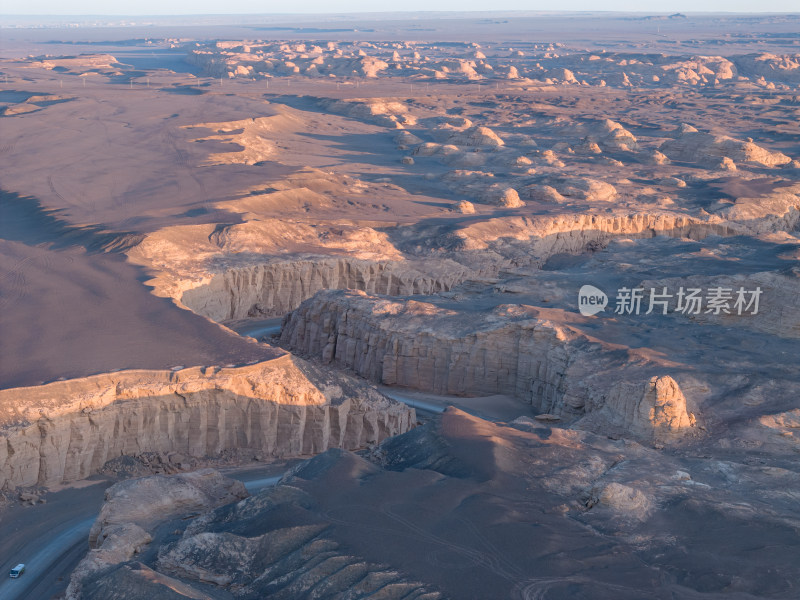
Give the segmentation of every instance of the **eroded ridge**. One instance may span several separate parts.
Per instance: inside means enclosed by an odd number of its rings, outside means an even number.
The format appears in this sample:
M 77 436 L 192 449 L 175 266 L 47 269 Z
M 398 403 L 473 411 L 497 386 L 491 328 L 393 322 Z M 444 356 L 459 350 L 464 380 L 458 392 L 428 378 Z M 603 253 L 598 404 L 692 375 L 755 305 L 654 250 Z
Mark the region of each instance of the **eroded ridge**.
M 150 452 L 166 454 L 174 452 L 191 457 L 214 457 L 227 450 L 248 450 L 265 458 L 310 455 L 332 447 L 357 449 L 409 429 L 415 424 L 414 410 L 392 401 L 368 387 L 341 376 L 326 373 L 288 355 L 271 361 L 238 368 L 217 367 L 191 368 L 175 371 L 138 371 L 109 374 L 29 388 L 0 391 L 4 443 L 0 447 L 0 470 L 4 486 L 47 486 L 87 478 L 114 457 Z

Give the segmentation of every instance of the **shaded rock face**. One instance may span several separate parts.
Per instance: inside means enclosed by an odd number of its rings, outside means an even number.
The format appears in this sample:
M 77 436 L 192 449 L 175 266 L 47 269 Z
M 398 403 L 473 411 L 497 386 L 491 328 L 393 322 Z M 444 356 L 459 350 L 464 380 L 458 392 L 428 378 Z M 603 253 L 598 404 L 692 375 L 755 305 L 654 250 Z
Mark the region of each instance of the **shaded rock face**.
M 623 368 L 627 355 L 609 351 L 566 325 L 559 325 L 551 319 L 565 316 L 559 311 L 538 310 L 517 306 L 500 306 L 489 314 L 456 313 L 423 302 L 384 299 L 355 292 L 321 292 L 284 318 L 280 340 L 294 351 L 352 371 L 372 381 L 446 395 L 481 395 L 506 394 L 530 403 L 539 412 L 571 417 L 600 411 L 580 423 L 593 430 L 622 430 L 637 438 L 673 440 L 694 428 L 695 417 L 687 412 L 686 400 L 677 382 L 670 376 L 646 376 L 647 369 Z
M 519 397 L 529 397 L 538 405 L 562 404 L 566 391 L 558 374 L 567 371 L 569 359 L 557 330 L 532 320 L 522 326 L 506 322 L 487 323 L 462 321 L 458 316 L 422 302 L 384 299 L 355 292 L 320 292 L 284 319 L 280 341 L 299 353 L 317 357 L 326 363 L 351 369 L 361 376 L 383 384 L 409 387 L 446 395 L 479 394 L 507 394 Z M 525 364 L 520 364 L 520 354 L 526 351 Z
M 92 531 L 94 548 L 73 573 L 67 596 L 69 600 L 109 598 L 109 590 L 115 590 L 114 598 L 142 598 L 144 591 L 159 598 L 169 587 L 179 594 L 164 598 L 270 598 L 290 600 L 296 598 L 367 598 L 436 600 L 442 596 L 428 586 L 409 579 L 393 568 L 369 562 L 341 548 L 339 543 L 325 534 L 329 525 L 312 495 L 288 484 L 248 498 L 240 483 L 224 478 L 211 470 L 186 476 L 150 477 L 117 484 L 108 490 L 106 503 Z M 204 512 L 190 523 L 177 540 L 167 545 L 156 533 L 167 521 Z M 377 468 L 347 453 L 335 452 L 322 459 L 323 466 L 340 461 L 354 469 L 351 473 L 379 472 Z M 157 558 L 145 566 L 141 554 L 152 541 L 159 546 Z M 117 533 L 123 527 L 130 533 L 123 542 Z
M 345 552 L 336 541 L 324 535 L 328 525 L 313 497 L 297 488 L 283 486 L 239 503 L 205 515 L 190 525 L 177 543 L 161 555 L 157 564 L 159 570 L 185 580 L 212 582 L 221 587 L 237 589 L 236 597 L 266 597 L 287 600 L 304 597 L 332 598 L 343 597 L 363 598 L 371 596 L 390 599 L 411 597 L 433 600 L 442 596 L 423 584 L 412 581 L 391 567 L 376 564 Z M 290 526 L 282 528 L 274 517 L 282 513 L 290 522 Z M 359 463 L 350 456 L 334 454 L 344 462 Z
M 317 598 L 321 600 L 480 598 L 527 598 L 590 598 L 597 600 L 656 598 L 791 598 L 798 575 L 794 499 L 785 494 L 772 497 L 769 513 L 744 503 L 741 496 L 770 482 L 796 488 L 799 476 L 790 470 L 655 451 L 633 442 L 538 423 L 494 424 L 451 408 L 440 419 L 385 441 L 365 457 L 334 449 L 294 466 L 275 487 L 180 521 L 180 532 L 159 533 L 172 528 L 167 509 L 160 525 L 134 518 L 125 524 L 154 538 L 137 552 L 96 570 L 78 569 L 72 577 L 71 589 L 81 588 L 83 600 L 152 598 L 277 599 Z M 109 500 L 120 516 L 168 477 L 131 483 Z M 185 484 L 166 484 L 165 493 Z M 115 511 L 103 511 L 107 520 Z
M 72 574 L 66 596 L 70 600 L 93 597 L 92 592 L 84 593 L 84 582 L 92 580 L 98 575 L 132 559 L 150 544 L 158 526 L 166 521 L 183 517 L 188 514 L 197 514 L 244 499 L 249 495 L 241 482 L 230 479 L 210 469 L 171 476 L 154 476 L 124 481 L 114 485 L 106 491 L 105 503 L 90 532 L 89 541 L 90 550 Z M 100 588 L 106 599 L 123 592 L 128 587 L 146 589 L 151 586 L 157 598 L 167 591 L 162 588 L 171 589 L 177 594 L 173 597 L 205 598 L 192 594 L 192 589 L 180 582 L 157 574 L 143 567 L 125 570 L 121 575 L 121 589 Z M 138 585 L 133 583 L 140 577 Z
M 212 457 L 230 449 L 247 449 L 275 457 L 313 454 L 333 447 L 358 448 L 407 430 L 415 422 L 414 411 L 390 400 L 373 390 L 344 377 L 324 374 L 299 360 L 288 356 L 240 369 L 186 369 L 177 373 L 140 371 L 112 374 L 30 388 L 0 391 L 3 420 L 0 448 L 0 482 L 12 486 L 49 485 L 82 479 L 98 471 L 105 462 L 121 455 L 145 452 L 175 452 L 194 457 Z
M 180 301 L 195 312 L 217 321 L 255 317 L 280 316 L 295 308 L 304 300 L 323 289 L 355 289 L 390 295 L 428 294 L 448 290 L 466 277 L 467 269 L 449 261 L 443 261 L 439 264 L 419 264 L 396 261 L 373 261 L 338 258 L 273 263 L 228 270 L 213 277 L 208 284 L 184 292 Z

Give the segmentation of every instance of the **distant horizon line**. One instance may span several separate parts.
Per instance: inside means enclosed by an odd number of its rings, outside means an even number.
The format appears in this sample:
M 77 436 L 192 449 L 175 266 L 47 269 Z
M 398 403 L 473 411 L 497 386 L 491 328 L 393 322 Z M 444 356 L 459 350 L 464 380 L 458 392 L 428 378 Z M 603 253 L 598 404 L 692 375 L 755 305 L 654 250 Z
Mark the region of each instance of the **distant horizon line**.
M 93 17 L 118 18 L 129 17 L 202 17 L 269 16 L 319 16 L 372 15 L 447 14 L 451 15 L 488 14 L 498 15 L 503 14 L 523 14 L 552 15 L 580 13 L 585 14 L 630 14 L 669 15 L 707 15 L 724 14 L 729 15 L 744 14 L 800 15 L 800 11 L 750 10 L 736 10 L 732 11 L 716 10 L 699 10 L 695 11 L 677 10 L 658 11 L 633 9 L 625 10 L 564 9 L 560 10 L 500 10 L 396 10 L 325 12 L 238 12 L 222 13 L 218 12 L 180 13 L 0 13 L 0 17 L 58 18 Z

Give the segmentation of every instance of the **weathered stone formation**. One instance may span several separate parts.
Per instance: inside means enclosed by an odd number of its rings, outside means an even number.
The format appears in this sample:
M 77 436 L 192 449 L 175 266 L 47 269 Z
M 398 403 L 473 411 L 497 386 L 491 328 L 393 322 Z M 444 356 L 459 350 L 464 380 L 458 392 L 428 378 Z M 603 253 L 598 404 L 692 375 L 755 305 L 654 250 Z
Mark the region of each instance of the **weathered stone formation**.
M 668 441 L 678 438 L 696 425 L 696 416 L 688 411 L 686 399 L 677 382 L 671 376 L 655 376 L 646 382 L 619 382 L 612 387 L 605 399 L 605 403 L 597 415 L 591 415 L 588 421 L 602 424 L 601 428 L 610 431 L 619 430 L 628 431 L 641 438 L 661 442 Z
M 558 328 L 521 310 L 515 314 L 515 307 L 501 307 L 493 312 L 494 319 L 456 313 L 438 308 L 431 304 L 408 300 L 390 300 L 352 291 L 321 292 L 284 318 L 280 341 L 296 351 L 354 371 L 362 377 L 388 385 L 397 385 L 448 395 L 475 394 L 506 394 L 528 399 L 542 405 L 562 404 L 566 389 L 561 376 L 569 367 L 570 357 L 565 350 L 568 337 L 580 345 L 581 340 L 565 328 Z
M 106 374 L 41 386 L 0 391 L 0 486 L 49 485 L 86 478 L 115 457 L 146 452 L 175 452 L 194 457 L 213 457 L 229 449 L 247 449 L 274 457 L 316 454 L 330 448 L 356 449 L 410 429 L 415 422 L 414 411 L 349 378 L 325 373 L 289 355 L 243 368 L 197 367 L 176 371 L 134 371 Z
M 68 600 L 94 600 L 140 598 L 193 598 L 266 597 L 285 600 L 296 598 L 366 598 L 436 600 L 442 596 L 428 586 L 410 579 L 393 567 L 368 561 L 331 539 L 320 505 L 311 494 L 289 483 L 249 497 L 241 484 L 208 470 L 174 476 L 155 476 L 122 482 L 108 489 L 106 503 L 92 529 L 89 552 L 73 573 L 67 593 Z M 349 480 L 367 461 L 336 449 L 312 465 L 348 462 L 351 469 L 341 475 Z M 380 473 L 378 467 L 371 467 L 372 474 Z
M 423 266 L 401 261 L 375 261 L 340 258 L 322 258 L 313 260 L 282 261 L 231 269 L 212 277 L 209 283 L 184 292 L 180 300 L 188 308 L 215 321 L 253 317 L 282 316 L 321 289 L 354 289 L 389 295 L 429 294 L 448 290 L 465 278 L 467 269 L 446 263 Z
M 249 495 L 241 482 L 227 478 L 211 469 L 168 476 L 158 475 L 119 482 L 107 490 L 104 505 L 90 532 L 89 541 L 90 551 L 74 571 L 66 594 L 67 598 L 75 600 L 83 597 L 83 582 L 119 564 L 130 560 L 153 540 L 156 528 L 160 523 L 189 514 L 197 514 L 244 499 Z
M 659 366 L 636 360 L 628 351 L 590 339 L 569 325 L 569 319 L 580 318 L 561 311 L 509 305 L 500 306 L 488 313 L 462 313 L 411 300 L 392 300 L 355 292 L 321 292 L 284 318 L 281 341 L 296 352 L 351 370 L 372 381 L 446 395 L 481 395 L 506 394 L 532 404 L 538 411 L 570 418 L 603 409 L 604 422 L 642 438 L 669 437 L 694 425 L 694 418 L 687 414 L 686 401 L 672 377 L 648 375 Z M 620 382 L 621 367 L 627 363 L 624 382 Z M 589 419 L 587 427 L 601 420 Z
M 735 163 L 744 162 L 756 165 L 772 167 L 785 165 L 791 162 L 791 157 L 779 152 L 772 152 L 749 141 L 742 141 L 726 136 L 718 136 L 685 128 L 676 133 L 674 138 L 663 143 L 659 149 L 664 154 L 671 160 L 711 165 L 716 165 L 727 159 L 731 160 Z

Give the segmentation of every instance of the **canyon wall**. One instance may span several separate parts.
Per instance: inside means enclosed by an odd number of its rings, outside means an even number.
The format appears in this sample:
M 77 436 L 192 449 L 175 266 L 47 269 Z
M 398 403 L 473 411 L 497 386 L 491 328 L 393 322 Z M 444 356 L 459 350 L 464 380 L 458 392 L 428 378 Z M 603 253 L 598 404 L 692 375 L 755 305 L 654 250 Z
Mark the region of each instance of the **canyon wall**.
M 219 247 L 209 243 L 207 230 L 184 232 L 181 244 L 165 244 L 159 234 L 130 252 L 134 262 L 147 266 L 157 275 L 151 281 L 157 295 L 170 297 L 190 310 L 218 322 L 282 316 L 319 291 L 329 289 L 350 289 L 391 296 L 427 295 L 447 291 L 470 279 L 494 278 L 505 269 L 529 266 L 537 269 L 556 253 L 578 254 L 604 247 L 615 238 L 681 237 L 699 240 L 712 235 L 727 236 L 793 230 L 800 219 L 800 201 L 794 194 L 784 193 L 765 202 L 751 202 L 745 199 L 724 209 L 728 212 L 700 218 L 666 212 L 615 214 L 562 214 L 557 216 L 492 218 L 396 228 L 388 235 L 364 227 L 348 231 L 348 235 L 375 241 L 371 253 L 353 242 L 337 238 L 334 231 L 326 238 L 313 236 L 304 230 L 297 234 L 296 247 L 329 245 L 336 255 L 346 251 L 349 256 L 297 254 L 281 259 L 257 242 L 276 234 L 270 229 L 251 231 L 244 226 L 234 232 L 248 243 L 229 233 Z
M 369 296 L 362 292 L 334 292 L 320 292 L 284 318 L 280 341 L 300 354 L 316 357 L 324 363 L 350 369 L 362 377 L 384 384 L 402 386 L 444 395 L 481 395 L 506 394 L 530 402 L 543 411 L 570 406 L 577 409 L 583 405 L 584 387 L 567 377 L 568 371 L 580 369 L 576 357 L 592 351 L 590 342 L 570 329 L 537 317 L 542 311 L 522 306 L 500 306 L 489 314 L 459 314 L 416 301 L 397 301 Z
M 466 277 L 468 269 L 451 261 L 422 261 L 415 263 L 400 261 L 376 261 L 342 258 L 318 258 L 289 261 L 271 262 L 229 269 L 213 276 L 207 284 L 182 292 L 181 302 L 193 311 L 216 321 L 254 317 L 280 316 L 297 307 L 304 300 L 323 289 L 354 289 L 389 295 L 404 295 L 427 294 L 448 290 Z
M 85 478 L 100 469 L 106 461 L 119 456 L 147 452 L 176 452 L 195 457 L 213 457 L 229 449 L 248 449 L 274 457 L 317 454 L 331 448 L 356 449 L 408 430 L 415 422 L 414 411 L 349 378 L 325 373 L 289 355 L 242 368 L 191 368 L 178 371 L 128 371 L 28 388 L 0 390 L 0 486 L 50 485 Z
M 582 318 L 558 309 L 544 309 L 518 305 L 502 305 L 487 313 L 462 313 L 411 300 L 396 301 L 367 295 L 363 292 L 323 291 L 284 318 L 280 342 L 299 353 L 352 371 L 369 380 L 388 385 L 402 386 L 436 394 L 475 396 L 505 394 L 531 404 L 536 412 L 552 414 L 570 419 L 603 409 L 602 426 L 608 423 L 639 438 L 672 437 L 695 425 L 686 412 L 686 401 L 676 381 L 660 372 L 665 366 L 644 360 L 628 349 L 591 339 L 569 325 L 569 320 Z M 588 419 L 585 424 L 591 429 L 602 420 Z

